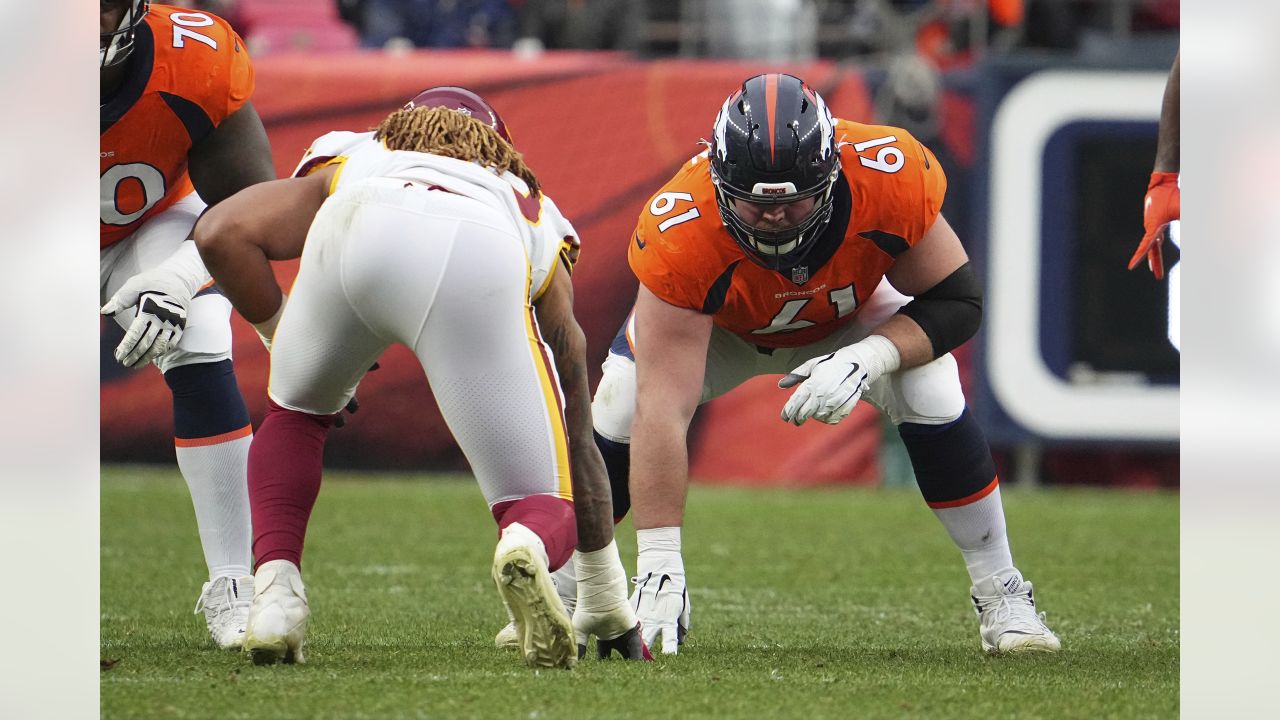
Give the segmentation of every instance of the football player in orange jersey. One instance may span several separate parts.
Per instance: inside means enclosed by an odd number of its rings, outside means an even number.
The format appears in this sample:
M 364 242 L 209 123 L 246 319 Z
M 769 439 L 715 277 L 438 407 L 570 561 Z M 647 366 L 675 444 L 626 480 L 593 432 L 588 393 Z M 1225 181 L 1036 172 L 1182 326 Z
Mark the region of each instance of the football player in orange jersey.
M 266 131 L 249 101 L 253 86 L 253 68 L 240 39 L 224 21 L 209 14 L 135 0 L 101 0 L 100 33 L 100 292 L 104 315 L 111 315 L 127 331 L 114 356 L 127 368 L 155 363 L 173 394 L 176 459 L 190 490 L 209 575 L 196 603 L 217 646 L 240 648 L 252 593 L 249 510 L 245 466 L 252 430 L 231 364 L 230 305 L 212 284 L 189 235 L 203 209 L 254 183 L 274 179 Z
M 721 107 L 708 151 L 693 158 L 647 203 L 629 247 L 629 263 L 642 284 L 631 316 L 611 349 L 593 404 L 594 428 L 610 474 L 617 519 L 627 512 L 629 487 L 639 547 L 634 603 L 649 645 L 660 639 L 663 653 L 675 653 L 688 627 L 690 607 L 681 552 L 681 531 L 688 480 L 687 430 L 697 406 L 760 374 L 785 374 L 779 387 L 794 389 L 781 412 L 783 421 L 839 423 L 861 398 L 885 412 L 898 429 L 909 453 L 922 494 L 961 551 L 970 575 L 982 646 L 987 652 L 1056 651 L 1061 644 L 1034 608 L 1031 585 L 1015 567 L 1009 549 L 995 467 L 983 433 L 967 409 L 951 351 L 977 332 L 981 316 L 981 288 L 959 239 L 940 213 L 947 181 L 935 157 L 903 129 L 833 119 L 819 93 L 790 75 L 770 74 L 749 78 Z

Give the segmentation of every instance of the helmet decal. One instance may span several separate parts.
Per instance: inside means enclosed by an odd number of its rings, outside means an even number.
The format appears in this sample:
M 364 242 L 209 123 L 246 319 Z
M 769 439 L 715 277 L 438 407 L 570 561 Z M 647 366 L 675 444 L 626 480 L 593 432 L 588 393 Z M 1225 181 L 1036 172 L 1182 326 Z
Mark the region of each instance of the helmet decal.
M 821 143 L 824 148 L 830 148 L 834 153 L 834 120 L 824 99 L 805 85 L 804 89 L 811 99 L 817 111 L 817 123 L 815 127 L 822 133 Z
M 713 145 L 720 160 L 725 160 L 726 146 L 725 136 L 729 125 L 733 122 L 730 116 L 729 109 L 740 93 L 735 92 L 725 100 L 715 122 L 713 135 L 714 139 Z M 735 130 L 746 133 L 743 129 L 735 126 Z

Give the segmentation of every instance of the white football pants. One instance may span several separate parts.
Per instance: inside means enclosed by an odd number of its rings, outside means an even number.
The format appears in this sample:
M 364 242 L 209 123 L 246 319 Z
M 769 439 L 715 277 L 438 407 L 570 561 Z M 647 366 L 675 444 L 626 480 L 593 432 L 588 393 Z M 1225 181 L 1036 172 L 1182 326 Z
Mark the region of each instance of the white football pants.
M 132 234 L 100 252 L 100 304 L 104 304 L 113 295 L 133 276 L 155 267 L 170 257 L 189 236 L 196 221 L 206 206 L 196 193 L 191 193 L 167 209 L 150 218 Z M 176 367 L 198 363 L 216 362 L 232 358 L 232 334 L 230 324 L 231 303 L 219 293 L 206 293 L 194 298 L 189 306 L 186 326 L 176 348 L 155 360 L 162 373 Z M 126 331 L 136 316 L 136 306 L 115 314 L 114 319 Z
M 447 425 L 470 463 L 489 505 L 537 494 L 552 494 L 571 500 L 568 452 L 559 382 L 549 350 L 541 340 L 528 299 L 529 269 L 523 243 L 511 219 L 476 200 L 400 180 L 370 179 L 339 190 L 324 203 L 310 228 L 297 277 L 274 338 L 268 394 L 280 406 L 312 414 L 334 414 L 347 404 L 364 374 L 391 343 L 403 344 L 417 354 Z
M 700 404 L 725 394 L 743 382 L 758 375 L 785 374 L 812 358 L 828 354 L 863 339 L 911 299 L 895 290 L 886 280 L 882 280 L 868 300 L 857 310 L 852 321 L 828 337 L 806 346 L 775 349 L 771 355 L 763 353 L 733 334 L 717 326 L 713 327 L 709 342 L 704 381 Z M 887 374 L 872 384 L 862 398 L 888 415 L 895 426 L 904 422 L 938 425 L 956 420 L 964 410 L 965 403 L 954 358 L 948 353 L 922 366 Z M 595 431 L 615 442 L 629 443 L 635 410 L 635 363 L 633 359 L 611 352 L 603 365 L 604 374 L 594 396 L 592 410 Z M 644 339 L 636 337 L 633 316 L 628 318 L 627 339 L 633 349 Z

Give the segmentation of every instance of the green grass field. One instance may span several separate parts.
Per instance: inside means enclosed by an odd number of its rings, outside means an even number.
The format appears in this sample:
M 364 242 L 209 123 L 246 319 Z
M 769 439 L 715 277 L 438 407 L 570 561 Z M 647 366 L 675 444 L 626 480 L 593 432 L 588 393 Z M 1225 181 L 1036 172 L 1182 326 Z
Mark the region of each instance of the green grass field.
M 1058 656 L 991 658 L 982 654 L 961 557 L 914 490 L 755 491 L 695 488 L 690 496 L 684 552 L 693 605 L 692 632 L 681 654 L 648 664 L 584 660 L 574 671 L 532 671 L 491 643 L 506 618 L 488 573 L 496 531 L 476 486 L 465 478 L 329 473 L 312 520 L 304 569 L 312 611 L 306 666 L 254 667 L 244 655 L 214 650 L 193 608 L 204 571 L 189 499 L 176 468 L 102 468 L 101 609 L 101 710 L 109 718 L 649 718 L 1104 718 L 1177 717 L 1179 704 L 1178 496 L 1172 494 L 1074 490 L 1005 493 L 1014 554 L 1065 647 Z M 624 564 L 634 570 L 634 535 L 628 521 L 618 531 Z

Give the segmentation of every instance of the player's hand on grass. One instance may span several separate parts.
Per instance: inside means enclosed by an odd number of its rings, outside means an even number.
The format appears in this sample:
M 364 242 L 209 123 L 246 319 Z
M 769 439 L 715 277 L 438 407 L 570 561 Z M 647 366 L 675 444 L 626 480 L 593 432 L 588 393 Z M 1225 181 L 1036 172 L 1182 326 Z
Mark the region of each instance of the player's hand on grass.
M 1131 271 L 1145 258 L 1148 266 L 1156 279 L 1162 279 L 1164 275 L 1163 244 L 1169 237 L 1170 223 L 1180 218 L 1180 195 L 1177 173 L 1154 172 L 1151 177 L 1144 202 L 1144 235 L 1135 253 L 1129 262 L 1128 267 Z
M 634 609 L 628 600 L 626 576 L 614 540 L 604 547 L 595 551 L 576 550 L 572 560 L 575 569 L 577 598 L 572 618 L 580 660 L 585 657 L 589 638 L 594 635 L 597 639 L 597 654 L 600 659 L 609 659 L 615 650 L 626 660 L 653 660 L 643 639 Z
M 609 659 L 614 651 L 618 652 L 625 660 L 633 660 L 652 661 L 653 659 L 648 647 L 643 638 L 640 624 L 638 623 L 633 627 L 616 638 L 606 639 L 597 636 L 597 653 L 599 659 Z M 580 645 L 579 660 L 585 655 L 585 645 Z
M 645 644 L 652 649 L 660 638 L 662 654 L 676 654 L 689 628 L 691 611 L 680 549 L 680 528 L 669 527 L 637 530 L 638 550 L 637 575 L 633 580 L 635 587 L 632 600 Z
M 137 306 L 137 313 L 114 353 L 115 359 L 127 368 L 151 362 L 178 346 L 184 330 L 193 293 L 188 286 L 169 272 L 157 269 L 143 272 L 129 279 L 100 310 L 103 315 L 113 315 Z

